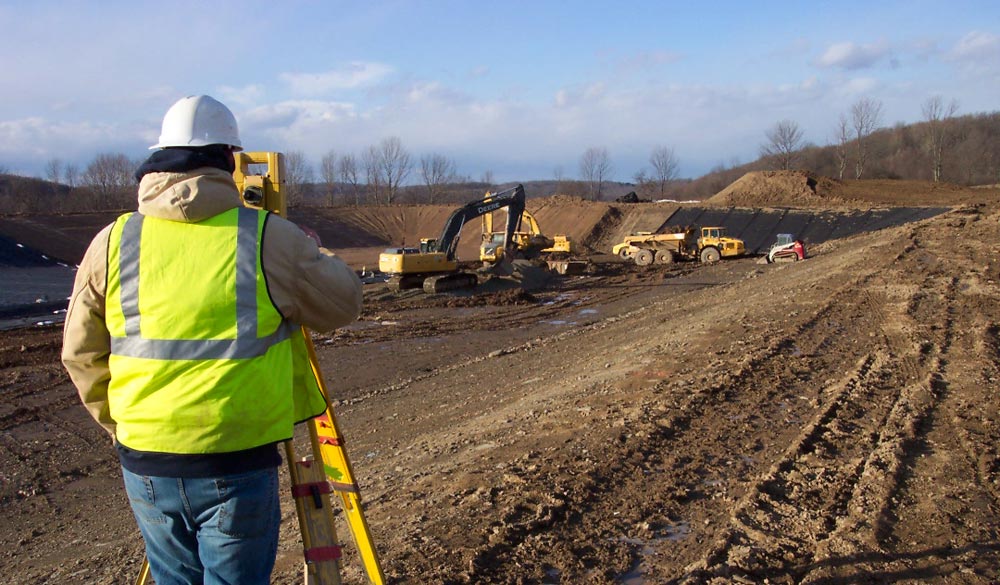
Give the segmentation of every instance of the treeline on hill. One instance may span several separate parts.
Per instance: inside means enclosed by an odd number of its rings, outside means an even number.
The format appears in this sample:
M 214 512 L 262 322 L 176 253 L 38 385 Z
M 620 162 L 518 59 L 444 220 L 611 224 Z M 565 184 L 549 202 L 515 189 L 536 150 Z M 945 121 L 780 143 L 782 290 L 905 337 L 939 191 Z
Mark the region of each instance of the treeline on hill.
M 966 186 L 1000 184 L 1000 112 L 953 117 L 942 121 L 936 130 L 940 147 L 940 181 Z M 914 124 L 902 124 L 876 130 L 867 138 L 868 160 L 861 179 L 881 179 L 934 180 L 935 157 L 930 141 L 932 122 L 922 122 Z M 748 164 L 720 164 L 698 179 L 675 182 L 670 195 L 675 199 L 705 199 L 717 193 L 748 172 L 782 169 L 780 156 L 763 156 Z M 807 145 L 792 152 L 790 168 L 809 171 L 838 180 L 855 179 L 854 138 L 842 146 L 835 144 L 825 146 Z M 846 155 L 846 166 L 840 163 Z
M 853 137 L 827 146 L 807 144 L 776 154 L 765 142 L 761 157 L 747 164 L 721 163 L 698 179 L 672 179 L 664 189 L 637 171 L 635 183 L 585 180 L 541 180 L 524 182 L 528 197 L 560 195 L 612 201 L 633 192 L 639 200 L 673 199 L 678 200 L 702 200 L 712 196 L 748 172 L 786 168 L 806 170 L 835 179 L 888 179 L 935 180 L 964 185 L 1000 184 L 1000 111 L 876 129 L 865 137 L 863 174 L 856 176 L 857 155 Z M 64 176 L 71 181 L 51 181 L 0 173 L 0 214 L 67 213 L 134 209 L 136 204 L 134 171 L 141 161 L 133 161 L 120 154 L 100 154 L 82 174 L 64 167 L 62 175 L 53 167 L 49 175 Z M 304 172 L 304 160 L 299 152 L 287 158 L 293 172 L 286 172 L 288 201 L 291 206 L 380 205 L 390 203 L 424 203 L 447 204 L 464 203 L 483 196 L 485 190 L 498 191 L 514 184 L 493 184 L 487 176 L 480 182 L 457 178 L 452 172 L 450 180 L 420 183 L 421 169 L 417 167 L 412 184 L 402 185 L 370 180 L 338 181 L 330 179 L 319 182 L 311 180 L 312 172 Z M 55 167 L 59 161 L 50 161 L 48 166 Z

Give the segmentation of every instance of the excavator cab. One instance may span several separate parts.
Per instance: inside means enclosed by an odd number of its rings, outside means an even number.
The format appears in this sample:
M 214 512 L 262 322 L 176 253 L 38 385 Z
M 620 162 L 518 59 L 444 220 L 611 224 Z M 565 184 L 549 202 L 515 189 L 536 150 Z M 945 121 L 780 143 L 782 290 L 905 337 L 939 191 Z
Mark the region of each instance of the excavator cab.
M 424 254 L 433 252 L 437 250 L 437 238 L 422 238 L 420 241 L 419 252 Z

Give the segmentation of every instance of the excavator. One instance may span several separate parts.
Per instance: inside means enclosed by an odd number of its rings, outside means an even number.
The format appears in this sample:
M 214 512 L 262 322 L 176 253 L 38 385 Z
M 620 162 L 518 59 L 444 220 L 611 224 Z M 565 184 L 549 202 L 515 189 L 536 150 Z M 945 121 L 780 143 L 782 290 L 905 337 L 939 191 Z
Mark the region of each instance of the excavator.
M 525 191 L 521 184 L 510 189 L 495 193 L 487 193 L 484 198 L 472 201 L 452 212 L 445 224 L 440 236 L 435 239 L 422 239 L 419 247 L 400 247 L 386 249 L 379 257 L 379 270 L 389 276 L 388 287 L 396 291 L 422 287 L 427 293 L 439 293 L 457 289 L 474 287 L 478 281 L 476 274 L 460 270 L 456 254 L 461 229 L 468 221 L 503 208 L 507 209 L 507 220 L 501 243 L 504 250 L 513 250 L 513 235 L 525 208 Z
M 513 234 L 513 244 L 520 256 L 529 258 L 540 254 L 545 256 L 566 257 L 575 251 L 572 241 L 564 234 L 556 234 L 552 238 L 543 235 L 536 219 L 529 211 L 524 210 Z M 489 213 L 482 216 L 482 226 L 483 242 L 480 248 L 480 260 L 488 265 L 498 262 L 503 258 L 505 232 L 493 232 L 493 214 Z

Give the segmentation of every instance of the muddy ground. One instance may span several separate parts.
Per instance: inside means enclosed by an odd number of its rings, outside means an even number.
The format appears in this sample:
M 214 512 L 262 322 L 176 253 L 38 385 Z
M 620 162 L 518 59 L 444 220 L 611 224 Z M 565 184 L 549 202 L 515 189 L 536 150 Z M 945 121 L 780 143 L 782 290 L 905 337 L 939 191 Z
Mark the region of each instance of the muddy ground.
M 968 195 L 944 216 L 823 244 L 804 262 L 765 266 L 747 258 L 706 266 L 687 263 L 641 269 L 600 256 L 586 275 L 554 278 L 545 288 L 527 292 L 492 283 L 476 296 L 395 295 L 369 284 L 363 319 L 345 330 L 314 337 L 387 579 L 392 583 L 559 583 L 995 583 L 1000 581 L 1000 412 L 1000 194 L 994 190 Z M 119 467 L 108 439 L 86 414 L 58 363 L 60 329 L 52 327 L 3 331 L 0 346 L 0 499 L 0 580 L 11 583 L 130 583 L 142 558 L 141 542 L 122 491 Z M 300 583 L 301 548 L 294 508 L 286 496 L 275 584 Z M 349 545 L 343 568 L 346 583 L 365 583 L 358 557 Z

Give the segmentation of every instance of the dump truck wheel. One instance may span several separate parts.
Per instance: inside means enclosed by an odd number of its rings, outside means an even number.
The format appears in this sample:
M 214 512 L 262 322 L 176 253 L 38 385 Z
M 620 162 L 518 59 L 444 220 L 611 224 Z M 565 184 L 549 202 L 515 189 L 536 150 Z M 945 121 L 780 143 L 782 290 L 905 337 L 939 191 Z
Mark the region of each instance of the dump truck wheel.
M 673 252 L 666 250 L 661 250 L 656 253 L 655 261 L 659 264 L 670 264 L 674 262 Z
M 624 247 L 619 250 L 618 255 L 620 258 L 624 259 L 628 259 L 629 257 L 629 251 L 628 247 Z
M 653 263 L 654 257 L 653 252 L 649 250 L 644 249 L 640 249 L 634 256 L 635 263 L 640 266 L 647 266 Z
M 719 261 L 721 257 L 719 250 L 713 247 L 710 247 L 703 249 L 700 255 L 701 262 L 706 263 L 714 263 Z

